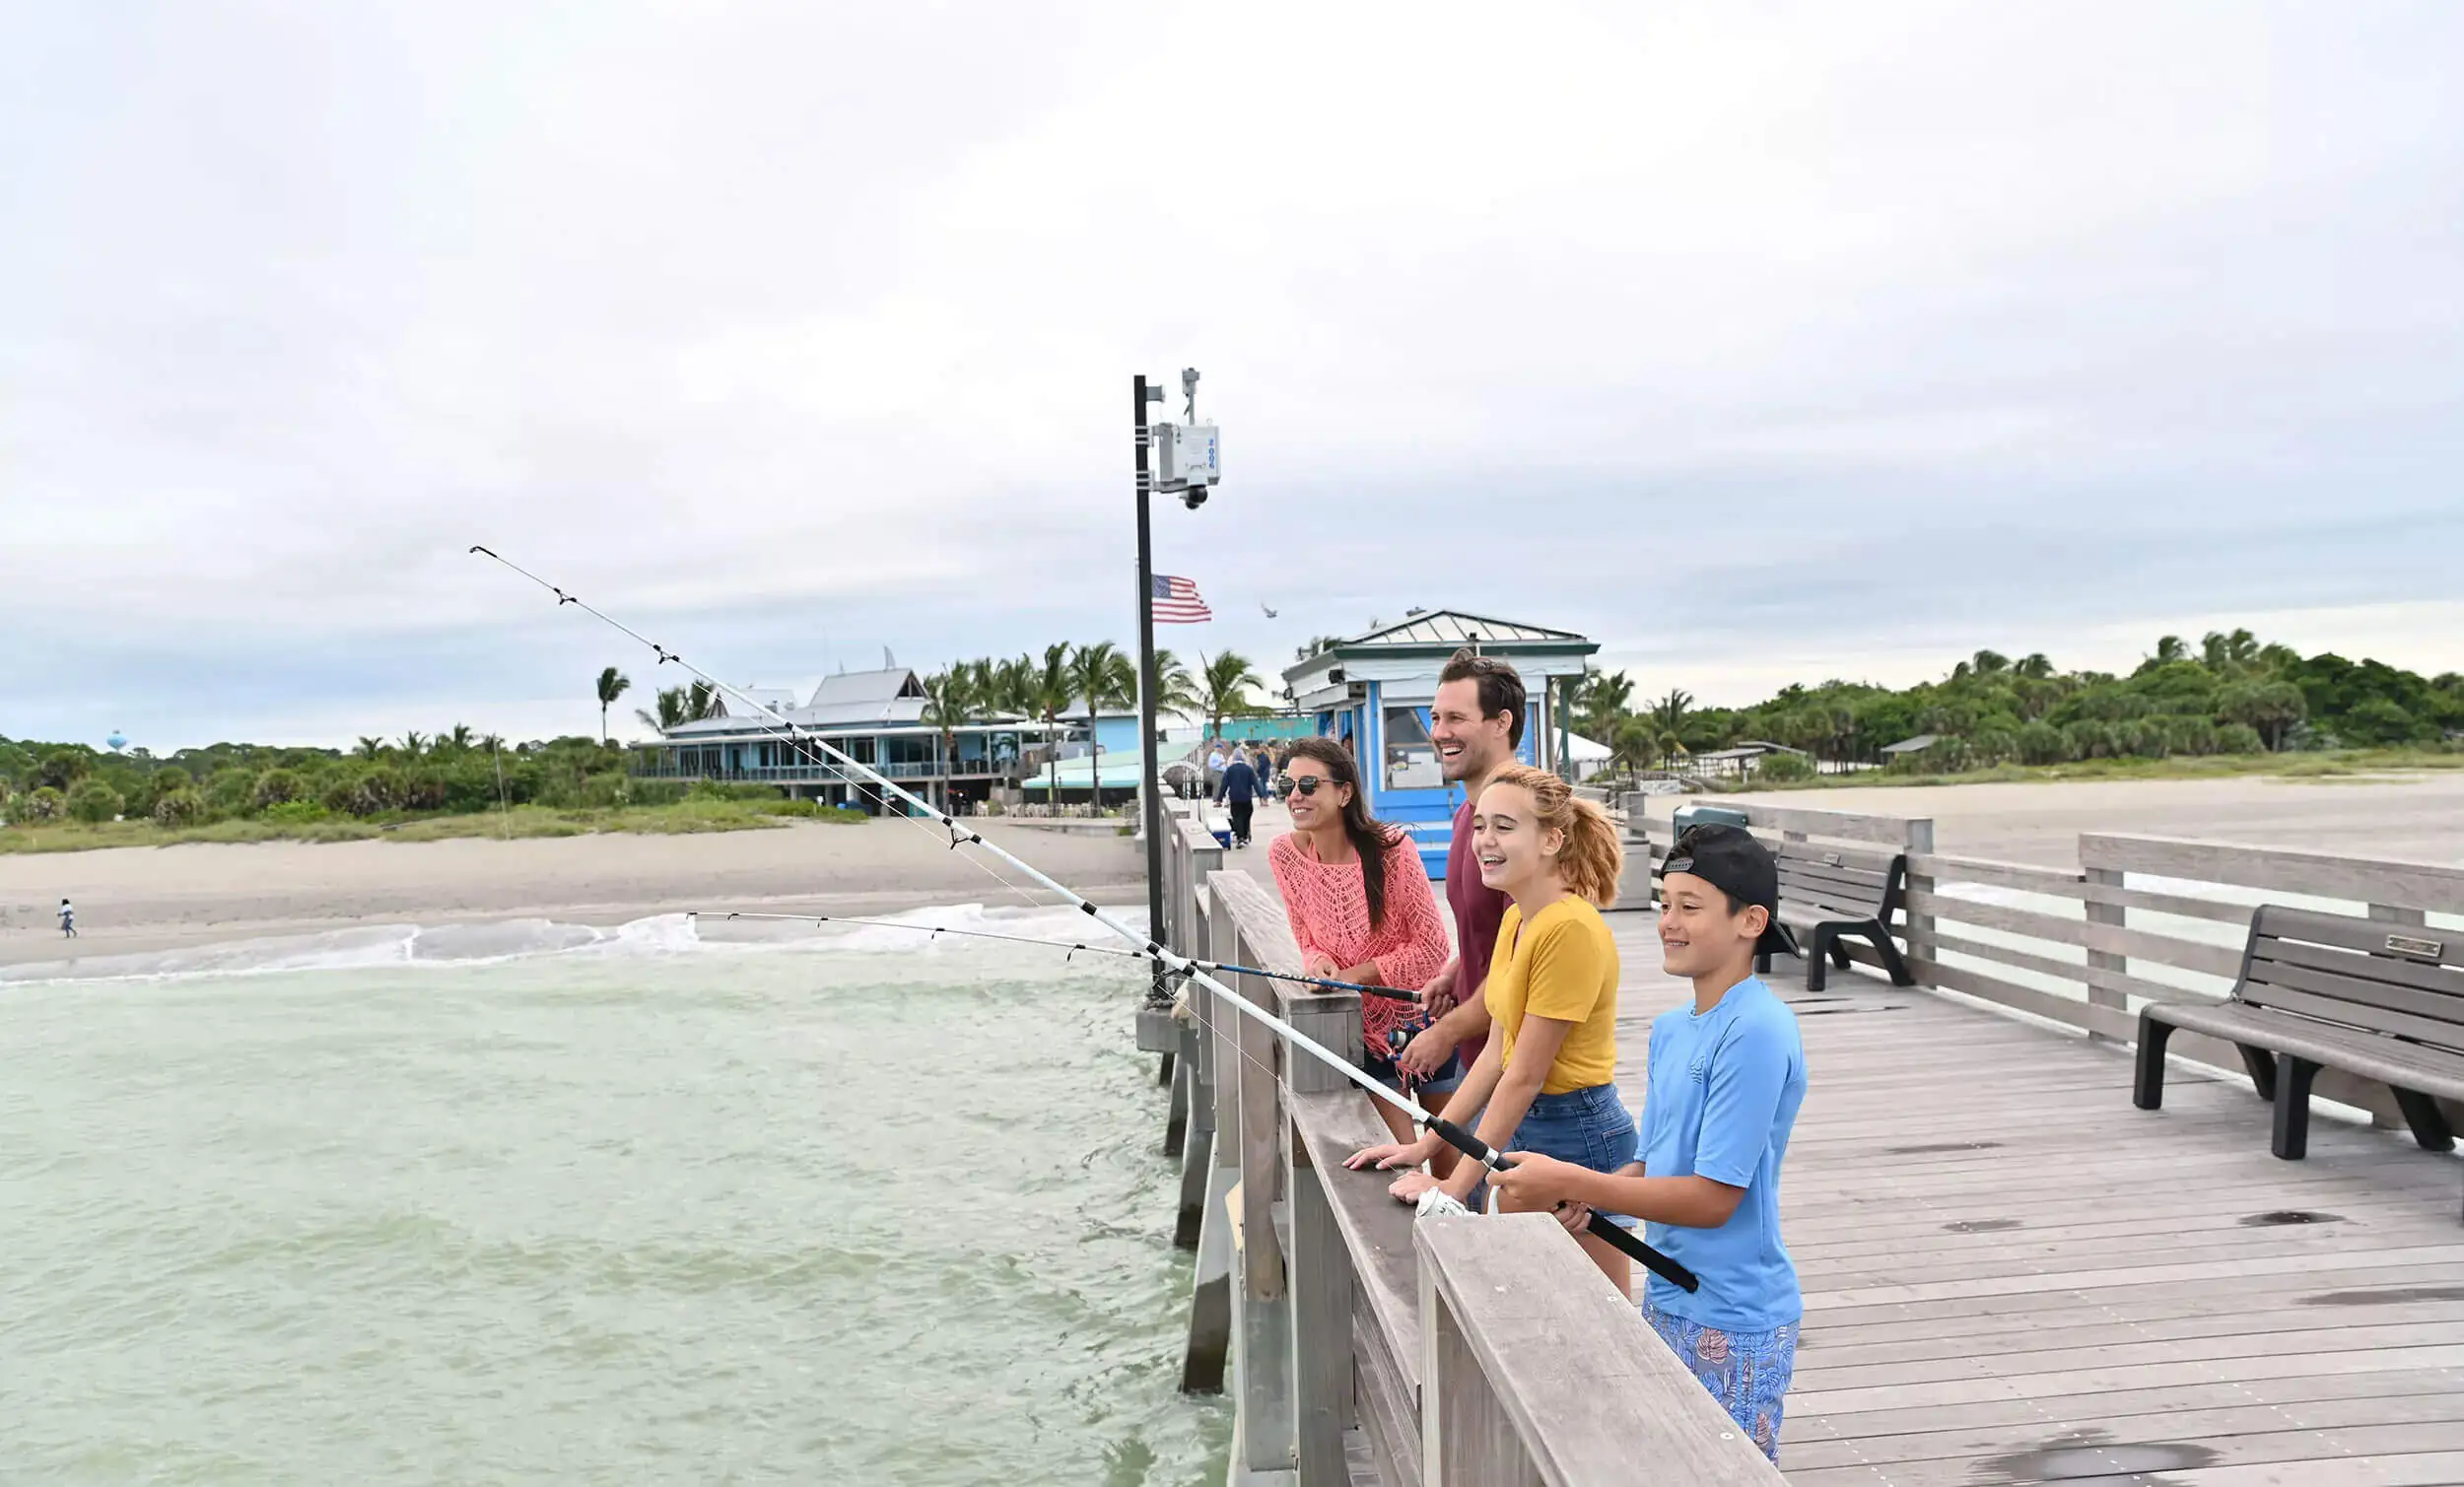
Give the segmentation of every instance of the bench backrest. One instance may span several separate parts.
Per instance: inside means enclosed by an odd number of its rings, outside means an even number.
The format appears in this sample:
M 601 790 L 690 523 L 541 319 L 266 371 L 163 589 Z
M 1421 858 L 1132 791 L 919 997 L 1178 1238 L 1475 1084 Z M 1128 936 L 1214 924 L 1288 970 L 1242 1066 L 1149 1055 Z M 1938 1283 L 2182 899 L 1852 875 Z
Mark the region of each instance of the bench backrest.
M 2275 906 L 2261 906 L 2254 914 L 2241 979 L 2233 995 L 2247 1004 L 2464 1052 L 2464 931 L 2362 919 Z
M 1905 856 L 1818 846 L 1801 843 L 1781 843 L 1775 850 L 1781 906 L 1842 918 L 1874 918 L 1886 923 L 1899 905 L 1905 872 Z

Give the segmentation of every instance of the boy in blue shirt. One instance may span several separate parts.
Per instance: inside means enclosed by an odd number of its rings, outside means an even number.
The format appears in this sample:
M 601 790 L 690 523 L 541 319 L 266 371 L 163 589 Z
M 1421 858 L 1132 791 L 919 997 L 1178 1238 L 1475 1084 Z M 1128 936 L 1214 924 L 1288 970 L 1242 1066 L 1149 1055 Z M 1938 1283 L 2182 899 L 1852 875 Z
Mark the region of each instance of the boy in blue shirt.
M 1682 834 L 1664 868 L 1660 927 L 1667 972 L 1692 980 L 1694 1001 L 1663 1014 L 1653 1024 L 1637 1161 L 1610 1175 L 1530 1154 L 1512 1153 L 1515 1167 L 1488 1180 L 1534 1206 L 1556 1205 L 1570 1225 L 1581 1225 L 1589 1208 L 1642 1218 L 1648 1241 L 1698 1275 L 1701 1289 L 1690 1294 L 1654 1275 L 1640 1304 L 1646 1319 L 1773 1461 L 1803 1311 L 1797 1274 L 1779 1234 L 1779 1170 L 1808 1082 L 1795 1015 L 1751 971 L 1758 949 L 1794 953 L 1793 941 L 1772 919 L 1777 900 L 1776 863 L 1767 849 L 1740 827 L 1701 826 Z

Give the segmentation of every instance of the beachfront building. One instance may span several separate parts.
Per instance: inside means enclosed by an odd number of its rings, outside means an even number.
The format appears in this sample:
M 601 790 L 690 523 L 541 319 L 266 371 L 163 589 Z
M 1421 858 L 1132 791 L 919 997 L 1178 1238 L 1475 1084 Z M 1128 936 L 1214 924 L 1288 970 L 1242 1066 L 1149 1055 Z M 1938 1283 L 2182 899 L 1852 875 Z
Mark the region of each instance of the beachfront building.
M 1575 633 L 1443 610 L 1412 613 L 1403 620 L 1337 642 L 1282 671 L 1295 710 L 1314 719 L 1316 734 L 1339 739 L 1359 762 L 1373 815 L 1411 832 L 1432 878 L 1443 878 L 1452 820 L 1464 793 L 1444 780 L 1428 730 L 1430 710 L 1444 663 L 1460 648 L 1469 646 L 1511 662 L 1523 676 L 1530 697 L 1519 757 L 1546 769 L 1557 767 L 1556 721 L 1551 706 L 1556 678 L 1580 678 L 1599 643 Z
M 912 668 L 892 667 L 827 676 L 800 707 L 791 693 L 773 689 L 746 689 L 792 723 L 927 799 L 948 800 L 955 809 L 987 799 L 995 788 L 1039 768 L 1056 745 L 1086 737 L 1086 722 L 1006 717 L 971 719 L 945 730 L 927 719 L 924 681 Z M 772 784 L 796 797 L 876 813 L 881 809 L 871 790 L 859 788 L 861 777 L 787 739 L 773 718 L 758 712 L 748 716 L 716 715 L 666 729 L 655 742 L 637 746 L 637 777 Z M 1131 758 L 1135 759 L 1133 721 L 1129 731 Z

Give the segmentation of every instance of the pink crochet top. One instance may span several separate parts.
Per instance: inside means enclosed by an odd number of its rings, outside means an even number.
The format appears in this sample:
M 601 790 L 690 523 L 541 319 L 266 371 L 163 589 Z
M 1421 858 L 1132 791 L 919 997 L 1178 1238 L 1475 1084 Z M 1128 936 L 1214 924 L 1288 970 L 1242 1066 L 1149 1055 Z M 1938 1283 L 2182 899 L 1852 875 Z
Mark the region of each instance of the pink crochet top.
M 1384 855 L 1384 924 L 1372 929 L 1358 858 L 1332 867 L 1319 861 L 1303 837 L 1294 833 L 1273 840 L 1268 859 L 1285 905 L 1291 931 L 1304 956 L 1315 950 L 1333 959 L 1338 969 L 1375 962 L 1374 982 L 1418 991 L 1444 967 L 1450 952 L 1447 932 L 1415 844 L 1403 833 Z M 1388 1031 L 1414 1012 L 1410 1003 L 1364 995 L 1362 1005 L 1364 1042 L 1370 1057 L 1392 1056 L 1386 1041 Z

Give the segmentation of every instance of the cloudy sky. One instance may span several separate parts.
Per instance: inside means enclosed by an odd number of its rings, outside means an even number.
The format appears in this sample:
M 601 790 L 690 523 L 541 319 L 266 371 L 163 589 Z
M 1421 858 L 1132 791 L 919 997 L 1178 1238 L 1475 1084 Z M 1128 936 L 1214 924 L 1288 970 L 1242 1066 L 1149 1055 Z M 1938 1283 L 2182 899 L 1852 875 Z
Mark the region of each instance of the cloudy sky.
M 1223 424 L 1227 484 L 1201 513 L 1158 507 L 1159 566 L 1197 578 L 1221 618 L 1166 642 L 1287 662 L 1300 639 L 1439 605 L 1583 630 L 1642 688 L 1743 703 L 1791 678 L 1917 679 L 1981 645 L 2126 666 L 2161 632 L 2248 623 L 2268 637 L 2441 670 L 2464 666 L 2464 7 L 2448 3 L 1673 6 L 259 3 L 0 6 L 0 734 L 183 745 L 230 737 L 319 742 L 463 721 L 520 738 L 595 727 L 589 678 L 612 661 L 650 689 L 651 660 L 464 553 L 486 541 L 733 679 L 803 683 L 827 669 L 1133 637 L 1128 378 L 1201 368 L 1200 413 Z

